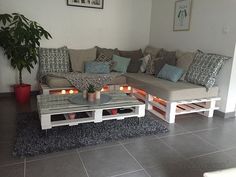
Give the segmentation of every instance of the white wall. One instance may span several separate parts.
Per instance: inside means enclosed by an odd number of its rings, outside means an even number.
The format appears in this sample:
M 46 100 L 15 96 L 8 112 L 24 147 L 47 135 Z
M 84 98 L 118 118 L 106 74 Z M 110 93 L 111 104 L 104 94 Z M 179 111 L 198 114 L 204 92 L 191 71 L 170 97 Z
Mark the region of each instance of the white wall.
M 192 9 L 192 14 L 190 31 L 177 32 L 173 32 L 173 28 L 174 10 L 175 0 L 153 0 L 152 11 L 150 35 L 150 44 L 154 46 L 166 48 L 170 50 L 179 49 L 186 51 L 194 51 L 197 49 L 201 49 L 207 52 L 212 52 L 229 56 L 233 56 L 236 39 L 236 25 L 235 21 L 236 13 L 235 9 L 236 5 L 236 0 L 230 0 L 225 1 L 221 0 L 193 0 Z M 222 98 L 220 105 L 222 112 L 233 112 L 235 108 L 236 98 L 236 84 L 232 84 L 236 82 L 236 61 L 230 61 L 225 66 L 222 72 L 218 83 L 220 87 L 220 94 Z M 233 74 L 231 78 L 231 74 Z
M 152 0 L 105 0 L 105 5 L 103 10 L 66 6 L 66 0 L 18 0 L 20 1 L 12 0 L 0 0 L 0 13 L 7 13 L 18 12 L 23 14 L 27 17 L 40 23 L 44 28 L 50 32 L 53 37 L 53 39 L 49 41 L 42 41 L 41 46 L 48 47 L 59 47 L 66 45 L 70 48 L 88 48 L 93 47 L 96 45 L 104 47 L 118 48 L 127 50 L 132 49 L 144 48 L 149 42 L 149 38 L 151 14 L 151 10 Z M 17 75 L 15 71 L 10 68 L 8 62 L 0 50 L 0 92 L 7 92 L 11 91 L 9 86 L 15 84 L 17 79 Z M 26 72 L 24 74 L 24 81 L 33 85 L 33 89 L 37 89 L 37 82 L 36 78 L 37 66 L 31 75 Z

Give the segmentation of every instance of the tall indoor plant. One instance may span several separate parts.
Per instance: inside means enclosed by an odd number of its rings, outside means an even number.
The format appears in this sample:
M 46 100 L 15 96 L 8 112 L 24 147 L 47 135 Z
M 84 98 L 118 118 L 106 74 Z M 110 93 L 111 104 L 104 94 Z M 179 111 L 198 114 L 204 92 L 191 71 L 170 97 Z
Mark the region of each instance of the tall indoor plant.
M 32 69 L 37 62 L 38 54 L 38 49 L 37 49 L 40 45 L 40 41 L 43 37 L 47 39 L 52 38 L 50 34 L 42 27 L 36 22 L 30 20 L 23 15 L 16 13 L 10 14 L 0 14 L 0 45 L 4 50 L 5 54 L 10 61 L 11 65 L 14 69 L 16 68 L 19 72 L 19 84 L 16 84 L 14 87 L 16 98 L 20 103 L 24 103 L 29 100 L 30 90 L 31 86 L 27 84 L 23 84 L 22 77 L 22 73 L 23 69 L 27 69 L 30 74 Z

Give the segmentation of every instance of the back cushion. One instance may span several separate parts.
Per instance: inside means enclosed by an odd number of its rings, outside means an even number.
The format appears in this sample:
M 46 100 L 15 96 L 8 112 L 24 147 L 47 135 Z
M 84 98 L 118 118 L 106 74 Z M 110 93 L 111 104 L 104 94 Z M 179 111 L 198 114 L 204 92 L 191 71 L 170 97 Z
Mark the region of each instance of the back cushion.
M 156 58 L 161 49 L 160 48 L 150 47 L 152 46 L 147 46 L 144 51 L 144 54 L 145 56 L 149 54 L 151 55 L 151 58 Z
M 93 59 L 97 59 L 96 58 L 97 49 L 96 48 L 93 48 L 89 49 L 69 49 L 70 58 L 72 70 L 75 72 L 84 72 L 84 66 L 85 62 L 95 60 Z
M 39 48 L 39 71 L 40 79 L 47 74 L 51 72 L 70 72 L 70 64 L 68 51 L 67 47 L 63 47 L 59 48 Z
M 183 52 L 179 50 L 176 51 L 176 55 L 177 61 L 176 66 L 183 69 L 185 72 L 186 73 L 189 67 L 193 61 L 194 55 L 194 53 L 192 52 Z M 184 80 L 185 74 L 184 74 L 181 79 L 182 80 Z
M 141 49 L 133 51 L 120 51 L 119 49 L 119 54 L 121 57 L 130 58 L 131 60 L 127 70 L 127 72 L 131 73 L 135 73 L 139 72 L 141 64 L 142 64 L 142 61 L 139 59 L 143 58 L 143 54 Z

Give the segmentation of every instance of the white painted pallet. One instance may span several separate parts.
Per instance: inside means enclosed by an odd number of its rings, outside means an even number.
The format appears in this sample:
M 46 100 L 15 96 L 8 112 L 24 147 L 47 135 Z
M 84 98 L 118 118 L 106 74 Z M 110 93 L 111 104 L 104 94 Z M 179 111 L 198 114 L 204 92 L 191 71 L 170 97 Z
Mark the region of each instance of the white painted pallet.
M 121 120 L 125 118 L 134 117 L 145 117 L 145 104 L 142 103 L 135 98 L 126 95 L 125 93 L 117 92 L 109 92 L 109 94 L 112 98 L 112 100 L 106 104 L 98 105 L 90 106 L 92 105 L 79 105 L 73 104 L 67 99 L 72 95 L 38 95 L 37 98 L 38 109 L 41 123 L 42 130 L 50 129 L 53 127 L 69 125 L 70 126 L 78 125 L 78 124 L 91 122 L 98 123 L 106 120 L 110 120 L 114 119 Z M 90 116 L 86 118 L 81 118 L 72 120 L 68 120 L 52 121 L 50 116 L 72 113 L 78 113 L 81 112 L 91 112 Z M 103 110 L 118 109 L 121 108 L 127 108 L 132 109 L 132 113 L 127 113 L 121 114 L 117 113 L 116 115 L 103 115 Z
M 141 95 L 139 92 L 141 91 L 138 89 L 132 88 L 132 90 L 131 94 L 135 97 L 142 100 L 146 105 L 146 110 L 147 110 L 151 112 L 160 118 L 168 122 L 169 123 L 175 123 L 175 119 L 176 115 L 188 114 L 193 113 L 204 113 L 202 114 L 208 117 L 213 117 L 213 115 L 215 110 L 219 109 L 219 107 L 216 107 L 216 101 L 218 101 L 221 99 L 218 97 L 206 98 L 190 100 L 174 101 L 173 102 L 164 100 L 158 101 L 158 98 L 146 93 L 146 96 L 143 95 L 143 90 Z

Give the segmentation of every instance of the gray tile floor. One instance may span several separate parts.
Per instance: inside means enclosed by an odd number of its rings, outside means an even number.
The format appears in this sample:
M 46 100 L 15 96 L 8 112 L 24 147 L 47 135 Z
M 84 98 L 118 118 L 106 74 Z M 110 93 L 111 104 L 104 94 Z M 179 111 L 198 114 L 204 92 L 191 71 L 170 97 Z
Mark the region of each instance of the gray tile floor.
M 138 138 L 85 148 L 39 156 L 31 158 L 21 159 L 16 159 L 11 156 L 16 130 L 16 115 L 22 112 L 30 112 L 36 110 L 36 100 L 33 96 L 30 104 L 23 106 L 17 105 L 13 97 L 2 97 L 0 100 L 0 177 L 151 177 L 202 177 L 203 172 L 217 170 L 227 168 L 236 167 L 236 119 L 230 119 L 225 120 L 217 117 L 209 119 L 197 114 L 187 115 L 177 117 L 177 122 L 173 125 L 164 124 L 169 127 L 170 132 L 161 135 Z

